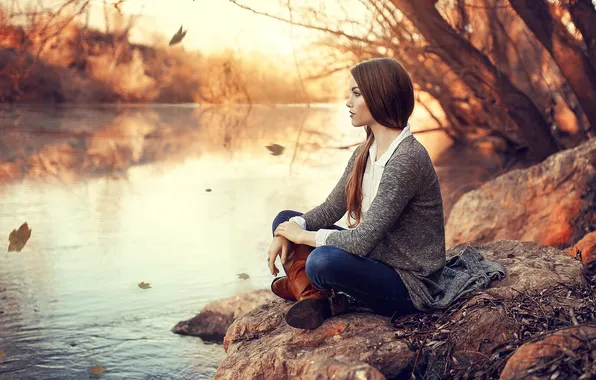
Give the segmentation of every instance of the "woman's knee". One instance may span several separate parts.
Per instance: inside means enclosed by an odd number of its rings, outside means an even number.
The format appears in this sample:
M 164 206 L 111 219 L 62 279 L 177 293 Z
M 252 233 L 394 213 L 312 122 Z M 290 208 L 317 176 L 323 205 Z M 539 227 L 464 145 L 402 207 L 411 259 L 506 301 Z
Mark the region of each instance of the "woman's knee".
M 308 257 L 305 265 L 305 269 L 306 273 L 309 278 L 313 278 L 323 273 L 327 273 L 333 266 L 333 257 L 329 253 L 325 251 L 324 247 L 317 247 L 310 253 Z
M 274 219 L 272 226 L 272 232 L 274 232 L 281 223 L 289 221 L 290 217 L 298 216 L 302 215 L 302 213 L 297 211 L 291 210 L 282 210 L 284 211 L 279 212 L 275 218 Z

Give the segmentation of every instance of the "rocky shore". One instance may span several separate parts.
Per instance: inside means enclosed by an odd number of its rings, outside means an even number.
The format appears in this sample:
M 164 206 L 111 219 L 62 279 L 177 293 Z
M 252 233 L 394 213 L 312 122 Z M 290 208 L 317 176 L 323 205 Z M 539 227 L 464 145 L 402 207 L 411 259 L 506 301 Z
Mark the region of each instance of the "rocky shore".
M 317 379 L 347 378 L 386 379 L 498 378 L 503 379 L 587 379 L 596 377 L 596 359 L 593 354 L 596 343 L 596 263 L 594 256 L 596 221 L 596 140 L 591 140 L 577 147 L 550 157 L 543 162 L 527 169 L 511 171 L 464 195 L 454 206 L 448 220 L 447 258 L 455 255 L 468 245 L 478 249 L 484 257 L 505 266 L 507 274 L 503 280 L 494 280 L 488 288 L 460 299 L 444 310 L 406 315 L 395 320 L 365 312 L 351 313 L 330 318 L 315 330 L 301 330 L 288 327 L 282 316 L 293 303 L 275 297 L 268 289 L 251 292 L 211 304 L 191 320 L 180 322 L 172 331 L 222 342 L 227 353 L 216 374 L 217 379 L 249 378 L 276 379 L 292 378 Z

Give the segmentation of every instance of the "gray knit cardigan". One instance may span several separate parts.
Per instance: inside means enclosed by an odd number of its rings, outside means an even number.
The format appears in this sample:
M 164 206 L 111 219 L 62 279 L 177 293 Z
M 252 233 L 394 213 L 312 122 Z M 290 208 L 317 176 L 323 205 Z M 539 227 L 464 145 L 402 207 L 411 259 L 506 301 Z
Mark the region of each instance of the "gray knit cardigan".
M 504 275 L 504 269 L 497 264 L 486 261 L 476 252 L 473 259 L 482 262 L 471 272 L 456 268 L 444 270 L 446 263 L 444 213 L 439 181 L 427 149 L 411 134 L 401 142 L 386 164 L 382 175 L 377 194 L 364 217 L 356 228 L 337 231 L 328 236 L 325 244 L 337 247 L 352 254 L 370 258 L 386 264 L 396 271 L 406 286 L 414 305 L 420 310 L 444 308 L 460 296 L 472 290 L 471 286 L 479 288 L 488 286 L 487 276 Z M 343 217 L 347 211 L 345 186 L 357 156 L 363 148 L 362 144 L 354 152 L 341 178 L 324 203 L 303 214 L 307 230 L 314 231 L 331 226 Z M 478 277 L 485 278 L 484 283 L 479 283 Z

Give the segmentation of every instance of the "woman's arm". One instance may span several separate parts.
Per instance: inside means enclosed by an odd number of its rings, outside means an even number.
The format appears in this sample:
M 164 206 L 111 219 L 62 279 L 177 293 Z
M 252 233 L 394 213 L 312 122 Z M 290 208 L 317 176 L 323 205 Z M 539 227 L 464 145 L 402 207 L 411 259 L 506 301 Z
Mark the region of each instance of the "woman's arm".
M 314 231 L 308 231 L 304 230 L 302 233 L 300 240 L 300 244 L 302 244 L 307 245 L 312 247 L 316 247 L 316 232 Z
M 302 215 L 305 220 L 308 231 L 316 231 L 320 229 L 335 224 L 347 211 L 347 202 L 345 188 L 356 158 L 362 148 L 361 144 L 353 153 L 346 167 L 342 176 L 327 198 L 323 203 Z
M 393 157 L 384 170 L 377 194 L 360 224 L 355 229 L 338 231 L 328 236 L 326 244 L 335 246 L 353 254 L 366 257 L 386 235 L 407 205 L 419 190 L 424 176 L 420 169 L 419 162 L 422 157 L 414 152 L 405 152 Z

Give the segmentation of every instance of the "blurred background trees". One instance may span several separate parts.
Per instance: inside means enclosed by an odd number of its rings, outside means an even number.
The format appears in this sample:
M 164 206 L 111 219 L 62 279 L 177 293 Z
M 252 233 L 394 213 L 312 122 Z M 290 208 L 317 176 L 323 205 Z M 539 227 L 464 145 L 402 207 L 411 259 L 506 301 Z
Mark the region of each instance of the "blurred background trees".
M 596 110 L 594 106 L 596 86 L 594 59 L 596 24 L 594 20 L 596 12 L 591 0 L 382 0 L 292 2 L 288 0 L 279 1 L 277 8 L 270 5 L 265 9 L 258 1 L 232 0 L 239 6 L 251 11 L 321 32 L 318 46 L 328 53 L 316 55 L 319 64 L 306 65 L 314 70 L 311 77 L 316 78 L 347 68 L 358 62 L 372 57 L 391 56 L 401 61 L 411 74 L 419 94 L 425 93 L 431 101 L 424 105 L 435 119 L 455 141 L 464 142 L 490 140 L 503 149 L 516 153 L 526 153 L 537 161 L 565 147 L 570 147 L 587 138 L 595 136 Z M 440 107 L 429 107 L 435 101 Z M 326 57 L 326 63 L 320 62 L 322 56 Z M 292 20 L 287 9 L 291 8 Z
M 418 106 L 424 108 L 437 125 L 458 144 L 488 144 L 501 153 L 538 160 L 596 135 L 596 10 L 591 0 L 312 0 L 305 1 L 277 0 L 262 1 L 232 0 L 237 7 L 316 32 L 311 47 L 293 52 L 296 67 L 276 65 L 275 59 L 261 53 L 241 54 L 232 46 L 223 53 L 213 54 L 185 50 L 183 46 L 167 47 L 168 36 L 158 37 L 152 45 L 130 43 L 129 36 L 139 16 L 121 12 L 126 0 L 95 1 L 103 4 L 104 30 L 89 28 L 90 0 L 37 1 L 23 7 L 18 0 L 0 2 L 0 102 L 90 102 L 233 103 L 292 103 L 342 101 L 345 92 L 339 84 L 354 64 L 372 57 L 390 56 L 399 59 L 412 75 L 417 90 Z
M 122 12 L 127 0 L 40 0 L 21 5 L 18 0 L 0 0 L 0 102 L 84 103 L 147 102 L 172 103 L 303 103 L 307 98 L 302 90 L 300 81 L 289 70 L 277 66 L 275 60 L 260 52 L 241 52 L 234 46 L 229 46 L 221 52 L 207 53 L 185 49 L 184 44 L 168 47 L 169 36 L 155 33 L 151 44 L 132 43 L 130 33 L 141 21 L 142 15 Z M 103 28 L 91 27 L 89 21 L 92 10 L 97 12 L 99 3 L 103 16 Z M 316 101 L 330 101 L 329 92 L 315 92 L 312 97 Z M 314 88 L 324 86 L 332 80 L 324 78 L 310 85 Z

